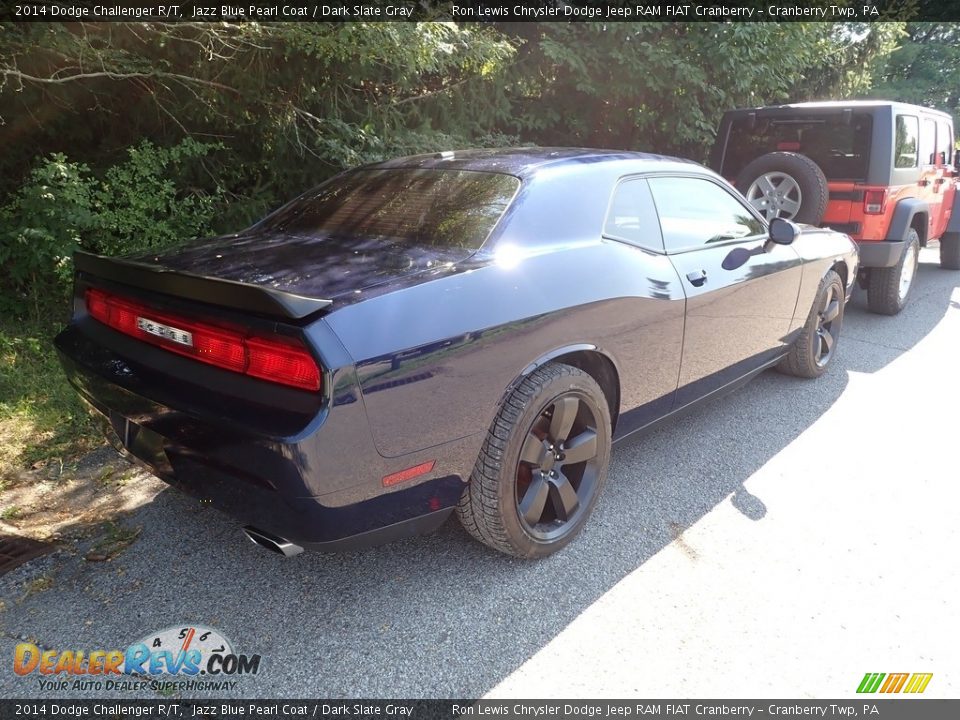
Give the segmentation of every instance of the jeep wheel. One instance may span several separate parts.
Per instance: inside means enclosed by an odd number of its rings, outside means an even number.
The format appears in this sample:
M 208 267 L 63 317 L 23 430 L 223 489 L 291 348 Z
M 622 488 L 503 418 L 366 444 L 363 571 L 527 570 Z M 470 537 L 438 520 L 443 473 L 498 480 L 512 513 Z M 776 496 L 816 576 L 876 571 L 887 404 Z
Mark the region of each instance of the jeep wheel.
M 493 548 L 518 557 L 537 558 L 552 554 L 570 542 L 585 524 L 604 485 L 611 449 L 611 425 L 606 396 L 590 375 L 575 367 L 548 363 L 526 377 L 503 404 L 490 429 L 456 512 L 469 534 Z
M 960 233 L 946 233 L 940 240 L 940 266 L 945 269 L 956 270 L 960 270 Z
M 803 378 L 816 378 L 824 373 L 834 356 L 842 325 L 845 305 L 844 288 L 842 281 L 838 274 L 831 269 L 822 280 L 802 332 L 795 342 L 789 354 L 783 358 L 777 367 L 781 372 Z
M 871 268 L 867 291 L 868 309 L 874 313 L 894 315 L 900 312 L 905 306 L 916 275 L 919 250 L 919 235 L 913 227 L 907 233 L 904 251 L 897 264 L 888 268 Z
M 812 225 L 818 225 L 825 215 L 828 198 L 827 180 L 821 169 L 808 156 L 789 152 L 772 152 L 753 160 L 740 172 L 735 184 L 753 206 L 769 221 L 778 217 Z

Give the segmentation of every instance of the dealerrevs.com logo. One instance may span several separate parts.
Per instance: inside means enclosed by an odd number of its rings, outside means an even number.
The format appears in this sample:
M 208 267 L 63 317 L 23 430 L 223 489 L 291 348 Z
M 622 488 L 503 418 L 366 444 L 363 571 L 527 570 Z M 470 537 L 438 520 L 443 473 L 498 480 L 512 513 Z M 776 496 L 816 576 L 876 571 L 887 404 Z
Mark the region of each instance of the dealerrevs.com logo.
M 259 654 L 238 654 L 229 640 L 216 629 L 194 624 L 184 624 L 147 635 L 124 649 L 65 650 L 43 649 L 32 643 L 20 643 L 15 647 L 13 669 L 18 676 L 36 676 L 41 690 L 51 691 L 74 690 L 140 690 L 144 689 L 168 691 L 211 690 L 234 690 L 238 684 L 238 676 L 255 675 L 259 672 L 261 659 Z

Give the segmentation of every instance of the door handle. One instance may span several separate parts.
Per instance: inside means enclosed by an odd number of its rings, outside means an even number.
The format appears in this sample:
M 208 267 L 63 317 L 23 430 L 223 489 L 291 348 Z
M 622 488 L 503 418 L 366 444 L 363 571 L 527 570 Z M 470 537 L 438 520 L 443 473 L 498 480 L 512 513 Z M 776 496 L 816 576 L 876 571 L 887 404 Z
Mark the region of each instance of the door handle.
M 946 179 L 941 177 L 942 178 L 935 179 L 934 184 L 939 186 L 940 185 L 944 184 L 946 181 Z
M 707 274 L 706 270 L 689 272 L 686 276 L 687 280 L 695 287 L 700 287 L 706 282 Z
M 929 185 L 930 181 L 925 179 L 918 181 L 918 185 L 921 187 L 925 187 Z

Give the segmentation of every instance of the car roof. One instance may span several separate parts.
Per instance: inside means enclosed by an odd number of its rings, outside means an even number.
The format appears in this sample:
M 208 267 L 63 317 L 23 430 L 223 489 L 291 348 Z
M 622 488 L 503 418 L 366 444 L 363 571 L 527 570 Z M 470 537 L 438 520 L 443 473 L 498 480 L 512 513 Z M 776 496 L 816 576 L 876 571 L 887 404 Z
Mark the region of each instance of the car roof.
M 601 163 L 621 164 L 629 160 L 633 172 L 664 170 L 668 169 L 665 165 L 681 164 L 687 168 L 702 168 L 699 164 L 692 161 L 668 156 L 624 150 L 557 147 L 512 147 L 458 150 L 402 157 L 364 166 L 364 169 L 394 169 L 398 168 L 447 169 L 506 173 L 522 178 L 530 177 L 547 168 L 585 164 L 595 165 Z
M 740 108 L 727 112 L 732 113 L 745 113 L 761 111 L 787 111 L 792 109 L 805 110 L 856 108 L 864 109 L 892 107 L 915 110 L 938 115 L 945 117 L 950 117 L 948 113 L 935 109 L 896 101 L 877 99 L 862 99 L 860 100 L 826 101 L 814 101 L 776 105 L 760 106 L 752 108 Z

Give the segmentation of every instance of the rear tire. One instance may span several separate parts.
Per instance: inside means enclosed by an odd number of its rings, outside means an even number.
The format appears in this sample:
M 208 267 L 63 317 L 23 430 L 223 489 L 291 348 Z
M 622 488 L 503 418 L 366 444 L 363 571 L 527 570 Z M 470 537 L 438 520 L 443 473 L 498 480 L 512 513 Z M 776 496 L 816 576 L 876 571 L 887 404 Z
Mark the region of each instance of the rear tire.
M 960 270 L 960 233 L 946 233 L 940 240 L 940 266 L 945 269 L 956 270 Z
M 915 280 L 919 250 L 919 234 L 913 227 L 907 232 L 905 248 L 897 264 L 888 268 L 871 268 L 867 293 L 868 308 L 871 312 L 888 315 L 898 314 L 906 305 Z
M 802 331 L 788 354 L 779 364 L 777 369 L 784 373 L 805 378 L 816 378 L 824 373 L 835 355 L 843 320 L 845 303 L 845 291 L 842 280 L 836 272 L 831 270 L 822 279 L 809 314 Z
M 571 366 L 549 363 L 530 373 L 506 399 L 489 430 L 469 482 L 456 508 L 460 521 L 473 537 L 501 552 L 524 558 L 540 558 L 560 550 L 576 536 L 587 520 L 604 486 L 610 457 L 611 433 L 610 413 L 604 393 L 591 375 Z

